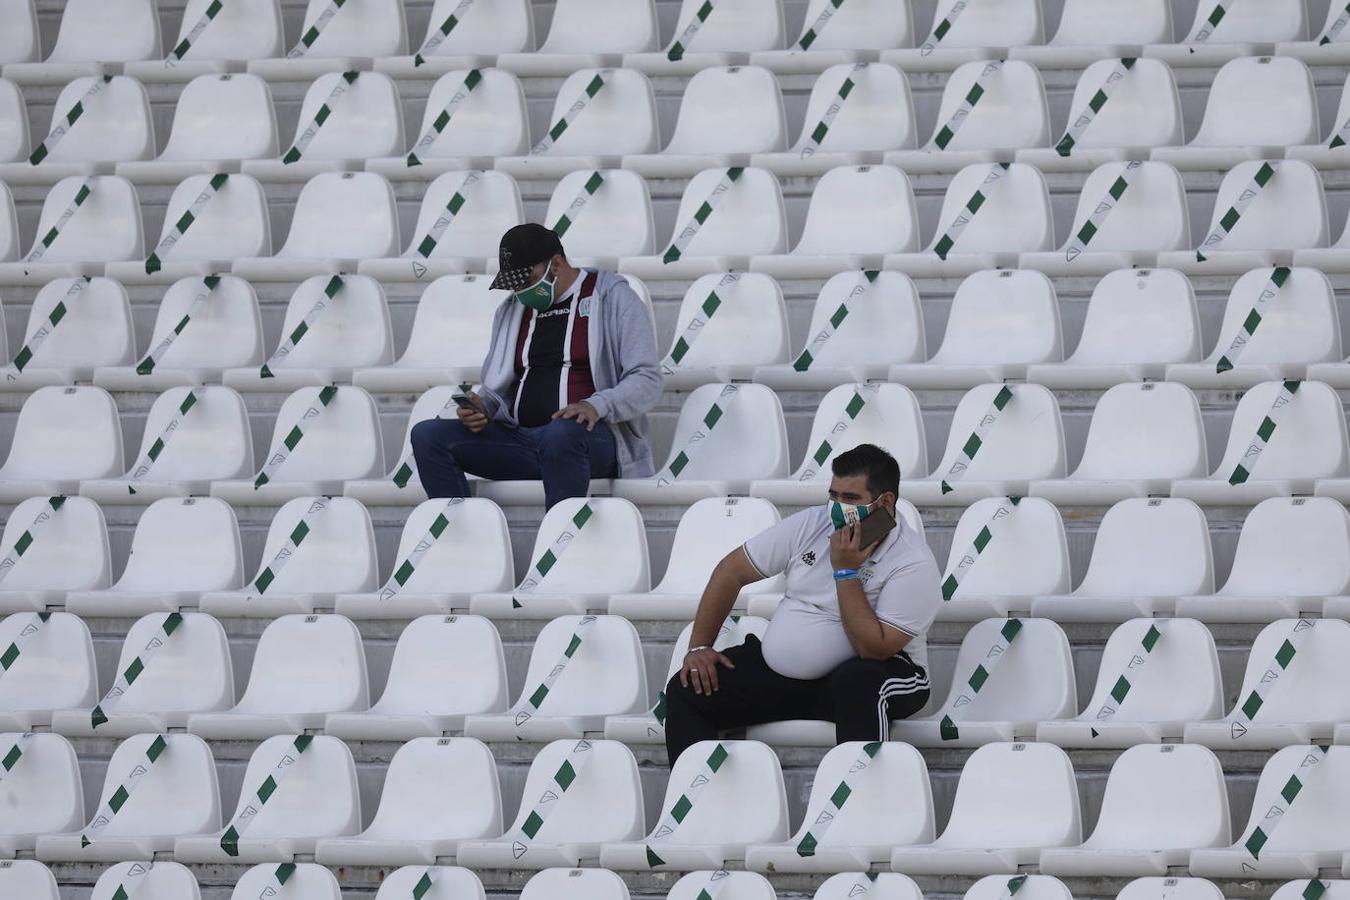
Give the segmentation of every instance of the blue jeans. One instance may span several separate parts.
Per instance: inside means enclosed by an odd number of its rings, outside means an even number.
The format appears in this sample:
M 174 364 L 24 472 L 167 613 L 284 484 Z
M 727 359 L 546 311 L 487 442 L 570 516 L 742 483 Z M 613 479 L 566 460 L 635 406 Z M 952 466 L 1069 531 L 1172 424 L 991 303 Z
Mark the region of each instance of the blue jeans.
M 510 427 L 492 421 L 476 434 L 454 419 L 431 419 L 417 423 L 411 431 L 411 444 L 420 480 L 429 498 L 466 497 L 469 492 L 465 472 L 494 481 L 542 479 L 547 508 L 565 498 L 587 496 L 590 478 L 615 478 L 617 467 L 615 439 L 609 427 L 600 421 L 591 432 L 574 420 L 560 418 L 540 427 Z

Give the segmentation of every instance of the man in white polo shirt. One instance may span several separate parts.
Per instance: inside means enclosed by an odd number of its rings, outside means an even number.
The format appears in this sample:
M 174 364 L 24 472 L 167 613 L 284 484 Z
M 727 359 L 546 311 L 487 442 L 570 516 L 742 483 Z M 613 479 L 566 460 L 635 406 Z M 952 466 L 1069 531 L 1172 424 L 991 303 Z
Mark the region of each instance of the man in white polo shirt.
M 667 687 L 666 742 L 671 763 L 687 746 L 729 729 L 788 719 L 821 719 L 835 722 L 837 742 L 887 740 L 890 720 L 913 716 L 929 699 L 925 635 L 941 606 L 940 571 L 924 539 L 901 519 L 887 535 L 869 546 L 860 546 L 861 520 L 883 508 L 893 515 L 899 486 L 899 465 L 885 450 L 865 443 L 834 458 L 827 503 L 798 512 L 746 542 L 719 562 L 704 592 L 695 617 L 689 652 Z M 711 647 L 743 586 L 786 572 L 786 593 L 762 640 L 754 636 L 721 654 Z

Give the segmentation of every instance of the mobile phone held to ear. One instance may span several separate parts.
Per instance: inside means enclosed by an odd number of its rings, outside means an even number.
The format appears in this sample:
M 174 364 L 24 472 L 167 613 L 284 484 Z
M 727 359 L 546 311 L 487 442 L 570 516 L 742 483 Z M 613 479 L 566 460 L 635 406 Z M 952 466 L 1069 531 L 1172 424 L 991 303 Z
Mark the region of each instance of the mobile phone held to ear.
M 860 530 L 859 545 L 865 548 L 880 540 L 896 527 L 896 521 L 892 513 L 884 507 L 879 505 L 876 509 L 860 522 Z

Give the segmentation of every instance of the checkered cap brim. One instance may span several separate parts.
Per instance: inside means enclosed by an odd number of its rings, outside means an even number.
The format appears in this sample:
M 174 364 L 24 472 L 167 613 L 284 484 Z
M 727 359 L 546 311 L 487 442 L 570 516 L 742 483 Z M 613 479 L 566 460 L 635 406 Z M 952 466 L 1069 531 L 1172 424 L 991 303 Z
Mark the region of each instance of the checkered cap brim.
M 532 283 L 531 274 L 531 266 L 500 270 L 489 287 L 494 290 L 503 290 L 518 291 L 527 287 Z

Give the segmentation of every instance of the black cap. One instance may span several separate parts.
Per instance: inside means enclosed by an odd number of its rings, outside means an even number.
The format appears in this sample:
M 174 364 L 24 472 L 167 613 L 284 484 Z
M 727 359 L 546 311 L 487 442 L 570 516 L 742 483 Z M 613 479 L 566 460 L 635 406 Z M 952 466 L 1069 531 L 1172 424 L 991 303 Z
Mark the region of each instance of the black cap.
M 490 286 L 491 289 L 522 290 L 531 284 L 530 271 L 533 266 L 563 253 L 560 237 L 552 230 L 538 223 L 526 223 L 509 228 L 501 238 L 499 249 L 499 271 Z

